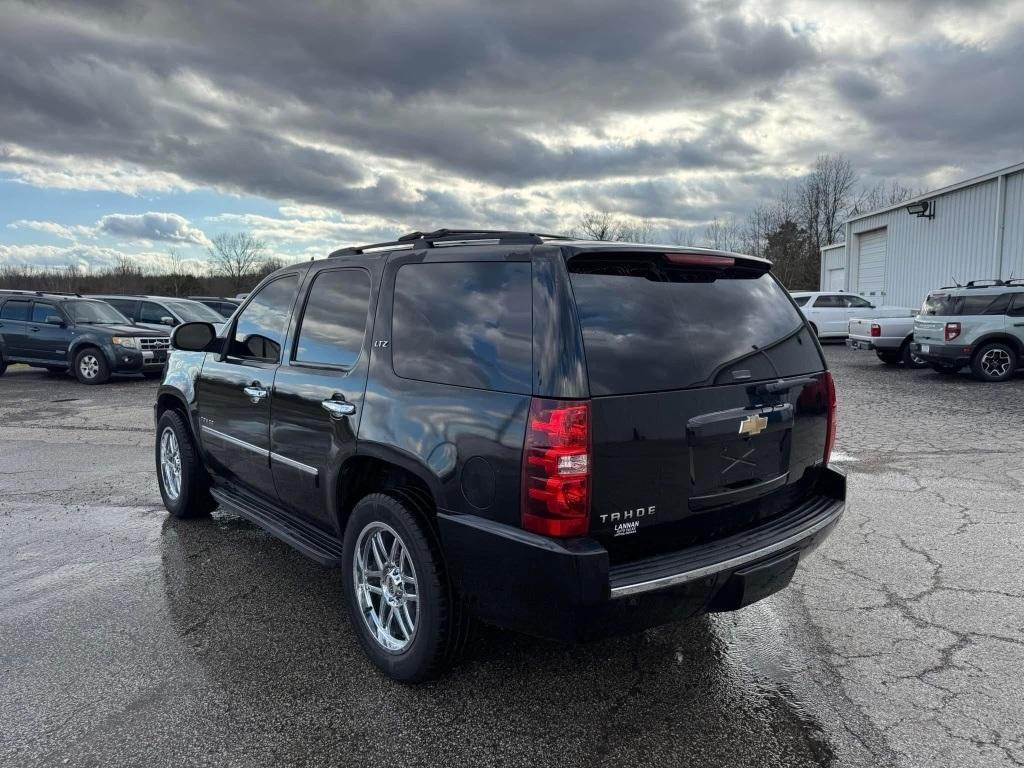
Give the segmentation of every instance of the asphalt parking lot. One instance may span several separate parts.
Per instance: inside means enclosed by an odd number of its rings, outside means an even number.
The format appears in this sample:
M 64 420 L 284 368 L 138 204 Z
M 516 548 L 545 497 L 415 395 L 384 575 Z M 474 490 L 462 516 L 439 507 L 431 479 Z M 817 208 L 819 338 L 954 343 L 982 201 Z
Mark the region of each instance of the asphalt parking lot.
M 837 463 L 850 473 L 850 504 L 838 531 L 798 572 L 793 587 L 738 613 L 712 616 L 636 636 L 578 646 L 547 642 L 481 628 L 464 662 L 441 681 L 412 688 L 389 683 L 366 662 L 345 618 L 339 579 L 241 519 L 219 513 L 206 522 L 175 521 L 162 508 L 153 471 L 151 405 L 157 382 L 139 379 L 94 388 L 15 366 L 0 381 L 0 766 L 558 765 L 731 766 L 1011 766 L 1024 764 L 1024 573 L 1024 377 L 1002 386 L 882 367 L 872 354 L 828 346 L 841 400 Z

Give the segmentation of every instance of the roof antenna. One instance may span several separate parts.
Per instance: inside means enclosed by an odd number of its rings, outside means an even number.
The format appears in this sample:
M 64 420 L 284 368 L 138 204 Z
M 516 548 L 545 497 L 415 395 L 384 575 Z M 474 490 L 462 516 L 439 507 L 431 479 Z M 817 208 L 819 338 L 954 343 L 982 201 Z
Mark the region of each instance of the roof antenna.
M 952 278 L 954 285 L 958 288 L 964 287 L 958 282 L 954 274 Z

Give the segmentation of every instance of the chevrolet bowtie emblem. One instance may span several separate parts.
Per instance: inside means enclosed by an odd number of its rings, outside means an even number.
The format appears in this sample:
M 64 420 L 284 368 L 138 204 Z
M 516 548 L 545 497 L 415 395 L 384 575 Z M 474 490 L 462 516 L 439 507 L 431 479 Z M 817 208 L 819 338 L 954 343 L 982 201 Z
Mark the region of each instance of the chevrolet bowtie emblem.
M 768 418 L 759 415 L 751 415 L 740 421 L 738 433 L 741 435 L 755 436 L 761 433 L 768 426 Z

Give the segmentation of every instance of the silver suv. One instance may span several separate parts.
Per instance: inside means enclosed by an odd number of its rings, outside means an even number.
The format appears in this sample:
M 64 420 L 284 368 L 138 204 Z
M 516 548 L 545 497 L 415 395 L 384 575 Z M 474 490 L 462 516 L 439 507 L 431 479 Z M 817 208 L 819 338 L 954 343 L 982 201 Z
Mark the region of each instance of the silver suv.
M 929 363 L 932 368 L 943 373 L 955 373 L 969 365 L 976 379 L 992 382 L 1008 381 L 1024 362 L 1024 280 L 969 282 L 967 286 L 941 289 L 928 295 L 915 322 L 912 351 Z

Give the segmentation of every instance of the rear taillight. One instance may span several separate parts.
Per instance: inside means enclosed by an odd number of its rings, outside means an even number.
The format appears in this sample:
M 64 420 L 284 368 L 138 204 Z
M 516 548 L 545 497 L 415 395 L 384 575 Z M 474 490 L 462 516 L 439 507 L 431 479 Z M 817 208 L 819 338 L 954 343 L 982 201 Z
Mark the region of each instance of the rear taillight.
M 521 523 L 525 530 L 549 536 L 568 537 L 586 534 L 589 526 L 590 498 L 590 401 L 569 401 L 532 398 L 524 445 Z
M 947 342 L 952 340 L 961 334 L 961 324 L 958 322 L 946 322 L 944 332 L 944 337 Z
M 831 372 L 825 371 L 823 381 L 825 389 L 825 399 L 827 407 L 827 424 L 826 435 L 823 458 L 825 465 L 829 463 L 835 442 L 837 423 L 837 401 L 835 384 Z
M 872 324 L 870 327 L 870 337 L 881 337 L 881 328 L 879 324 Z

